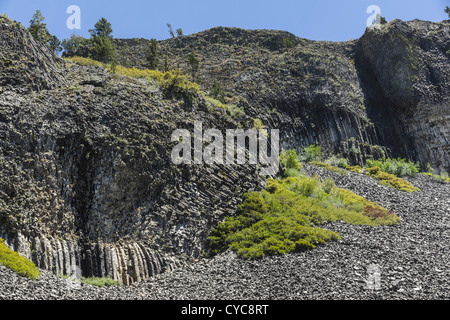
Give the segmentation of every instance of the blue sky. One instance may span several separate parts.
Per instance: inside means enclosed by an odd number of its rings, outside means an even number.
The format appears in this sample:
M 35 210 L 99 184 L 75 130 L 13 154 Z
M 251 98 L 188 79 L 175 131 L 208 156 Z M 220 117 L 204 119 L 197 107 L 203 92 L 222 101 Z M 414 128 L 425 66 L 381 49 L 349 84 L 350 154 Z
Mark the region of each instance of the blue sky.
M 366 13 L 368 5 L 379 5 L 382 15 L 391 20 L 396 18 L 406 20 L 418 19 L 432 21 L 441 21 L 448 18 L 444 11 L 445 6 L 450 6 L 450 0 L 325 0 L 304 1 L 294 0 L 229 0 L 225 1 L 207 0 L 173 0 L 169 1 L 159 0 L 130 0 L 124 1 L 104 0 L 0 0 L 0 13 L 7 13 L 11 18 L 20 22 L 28 28 L 30 18 L 36 9 L 40 9 L 45 17 L 50 32 L 61 39 L 67 38 L 73 33 L 88 37 L 88 30 L 103 16 L 112 23 L 115 38 L 154 38 L 161 40 L 169 37 L 166 23 L 171 23 L 174 28 L 182 28 L 185 34 L 196 33 L 217 26 L 225 26 L 252 29 L 274 29 L 288 31 L 300 37 L 315 40 L 342 41 L 359 38 L 365 31 L 367 18 L 371 15 Z M 69 30 L 65 24 L 69 16 L 66 11 L 70 5 L 78 5 L 81 10 L 81 30 Z

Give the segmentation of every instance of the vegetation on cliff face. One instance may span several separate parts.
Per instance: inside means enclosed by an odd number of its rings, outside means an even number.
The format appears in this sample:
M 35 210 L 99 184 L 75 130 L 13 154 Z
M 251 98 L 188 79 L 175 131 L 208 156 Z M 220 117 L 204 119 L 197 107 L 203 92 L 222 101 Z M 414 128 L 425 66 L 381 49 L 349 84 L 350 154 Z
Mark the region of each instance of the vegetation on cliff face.
M 50 32 L 48 31 L 46 23 L 44 23 L 45 18 L 42 14 L 40 10 L 36 10 L 32 17 L 28 30 L 35 40 L 45 45 L 48 45 L 54 52 L 58 52 L 62 51 L 61 42 L 56 36 L 50 34 Z
M 0 238 L 0 264 L 14 271 L 20 275 L 27 277 L 34 280 L 39 277 L 40 273 L 36 266 L 30 261 L 16 252 L 8 248 L 4 242 L 4 240 Z
M 307 250 L 331 240 L 336 240 L 340 238 L 338 234 L 320 227 L 325 224 L 339 221 L 343 221 L 350 224 L 375 226 L 380 225 L 393 225 L 399 223 L 400 218 L 394 213 L 347 190 L 335 187 L 333 180 L 329 179 L 322 182 L 316 177 L 308 177 L 300 173 L 301 165 L 295 162 L 296 155 L 289 151 L 282 161 L 290 176 L 284 179 L 269 179 L 265 190 L 245 194 L 243 203 L 239 206 L 236 216 L 228 218 L 217 226 L 209 238 L 209 244 L 212 253 L 219 253 L 229 249 L 233 250 L 241 257 L 247 259 L 255 259 L 270 255 L 276 255 Z
M 130 68 L 126 68 L 117 64 L 113 69 L 112 64 L 103 63 L 92 59 L 80 57 L 71 57 L 66 59 L 66 61 L 73 62 L 85 66 L 99 66 L 116 74 L 138 79 L 144 79 L 154 81 L 159 84 L 164 91 L 168 96 L 173 95 L 182 96 L 192 100 L 195 95 L 201 93 L 198 84 L 190 81 L 178 70 L 163 73 L 157 70 Z
M 394 175 L 379 170 L 347 165 L 359 163 L 362 167 L 366 159 L 382 157 L 387 150 L 404 144 L 406 150 L 413 145 L 408 137 L 390 144 L 387 132 L 395 128 L 401 138 L 408 131 L 408 111 L 397 91 L 374 92 L 367 79 L 390 78 L 385 63 L 399 60 L 395 82 L 423 80 L 429 90 L 440 86 L 441 93 L 433 95 L 433 101 L 422 101 L 420 107 L 445 98 L 449 59 L 440 55 L 449 49 L 441 39 L 447 28 L 444 24 L 433 25 L 436 39 L 423 47 L 417 39 L 430 26 L 413 23 L 391 22 L 382 28 L 387 34 L 392 27 L 395 36 L 392 40 L 384 33 L 368 32 L 365 40 L 337 43 L 307 41 L 284 32 L 217 28 L 194 35 L 159 42 L 158 54 L 166 58 L 163 70 L 149 70 L 147 42 L 134 39 L 113 41 L 118 47 L 119 59 L 127 62 L 127 66 L 76 57 L 63 61 L 32 39 L 29 33 L 0 18 L 4 32 L 0 32 L 0 49 L 4 55 L 0 61 L 0 96 L 2 107 L 0 135 L 4 136 L 5 154 L 0 154 L 2 183 L 6 192 L 0 194 L 0 223 L 5 232 L 20 232 L 40 245 L 32 246 L 40 256 L 67 240 L 75 249 L 53 249 L 53 256 L 35 262 L 49 268 L 83 254 L 85 261 L 97 261 L 119 280 L 131 274 L 135 282 L 175 264 L 169 255 L 180 253 L 197 257 L 210 230 L 228 216 L 215 230 L 210 241 L 213 253 L 231 248 L 245 259 L 305 250 L 339 238 L 338 234 L 325 229 L 326 224 L 341 221 L 354 224 L 391 225 L 400 221 L 395 214 L 352 193 L 335 187 L 332 180 L 321 181 L 304 175 L 296 154 L 289 152 L 284 160 L 283 178 L 269 180 L 265 191 L 247 193 L 242 204 L 242 193 L 263 188 L 253 167 L 175 167 L 170 162 L 171 136 L 161 134 L 188 127 L 200 118 L 210 127 L 221 128 L 260 127 L 269 126 L 280 129 L 283 147 L 292 149 L 315 143 L 306 153 L 307 161 L 330 170 L 344 169 L 371 173 L 393 187 L 402 187 Z M 90 43 L 73 36 L 74 51 L 89 55 Z M 422 76 L 425 69 L 443 77 L 430 86 Z M 319 144 L 328 152 L 339 151 L 343 156 L 323 159 Z M 110 265 L 104 261 L 111 254 L 120 255 L 126 268 L 113 261 Z M 136 262 L 121 250 L 127 250 L 145 258 Z M 93 266 L 83 270 L 95 276 L 102 272 Z M 414 151 L 395 149 L 401 154 L 416 158 Z M 384 120 L 392 118 L 398 121 L 384 129 Z M 438 120 L 436 129 L 445 128 L 445 120 Z M 403 41 L 398 48 L 391 48 L 395 39 Z M 372 123 L 370 119 L 380 113 L 385 116 Z M 426 143 L 436 135 L 434 131 L 423 139 Z M 386 115 L 381 107 L 400 113 Z M 124 247 L 116 243 L 123 239 L 131 241 Z M 380 101 L 367 101 L 368 97 L 379 97 Z M 440 64 L 424 59 L 429 55 Z M 396 101 L 401 108 L 384 102 Z M 439 166 L 446 167 L 445 155 Z M 128 43 L 132 49 L 123 54 Z M 405 89 L 402 93 L 407 97 L 411 92 Z M 82 234 L 82 243 L 74 234 Z M 189 81 L 191 75 L 199 84 Z
M 346 175 L 348 170 L 354 172 L 363 173 L 378 180 L 382 184 L 401 191 L 410 192 L 420 191 L 406 180 L 402 178 L 406 176 L 413 177 L 417 175 L 420 171 L 420 163 L 415 163 L 401 159 L 392 159 L 384 157 L 377 160 L 371 159 L 367 159 L 364 168 L 360 166 L 350 166 L 348 160 L 338 155 L 332 155 L 326 158 L 322 154 L 320 146 L 312 145 L 303 150 L 301 158 L 303 160 L 314 166 L 326 169 L 326 170 Z M 445 176 L 443 179 L 435 178 L 435 180 L 440 180 L 445 181 Z
M 379 181 L 382 184 L 393 188 L 401 191 L 410 192 L 414 192 L 421 191 L 415 187 L 409 182 L 403 179 L 396 177 L 395 175 L 384 172 L 378 167 L 372 167 L 367 169 L 367 175 L 372 177 Z

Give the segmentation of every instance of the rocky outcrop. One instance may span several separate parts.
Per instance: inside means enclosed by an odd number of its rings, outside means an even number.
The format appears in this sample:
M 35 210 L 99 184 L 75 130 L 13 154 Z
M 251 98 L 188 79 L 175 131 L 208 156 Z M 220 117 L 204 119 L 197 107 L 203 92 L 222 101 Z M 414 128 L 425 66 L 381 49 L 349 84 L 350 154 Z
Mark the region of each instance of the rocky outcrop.
M 354 138 L 362 144 L 375 146 L 380 143 L 376 130 L 368 117 L 365 109 L 364 94 L 359 82 L 359 77 L 354 58 L 354 49 L 356 42 L 341 43 L 317 42 L 298 38 L 286 32 L 262 30 L 248 30 L 218 27 L 190 36 L 161 41 L 161 57 L 167 56 L 171 66 L 180 68 L 190 74 L 190 68 L 186 61 L 187 54 L 194 53 L 199 57 L 201 67 L 197 79 L 205 91 L 211 91 L 214 81 L 220 83 L 228 102 L 236 105 L 253 118 L 261 120 L 266 127 L 280 129 L 282 147 L 292 149 L 301 149 L 312 144 L 319 144 L 329 153 L 339 153 L 359 161 L 376 155 L 366 148 L 357 149 L 360 157 L 353 157 L 342 143 Z M 142 39 L 120 40 L 117 43 L 120 56 L 134 66 L 145 67 L 146 41 Z M 280 45 L 268 45 L 276 42 Z
M 171 139 L 171 133 L 177 129 L 187 129 L 193 132 L 194 120 L 202 121 L 204 128 L 237 128 L 238 122 L 219 108 L 210 111 L 204 98 L 197 96 L 192 100 L 179 95 L 170 97 L 154 82 L 113 75 L 98 67 L 84 67 L 62 61 L 30 38 L 31 48 L 38 48 L 35 59 L 45 61 L 45 68 L 38 64 L 29 67 L 28 73 L 39 75 L 44 69 L 53 81 L 48 87 L 43 82 L 31 83 L 21 80 L 23 73 L 12 73 L 6 65 L 0 69 L 0 79 L 12 76 L 18 79 L 13 85 L 2 85 L 0 93 L 0 231 L 10 245 L 31 259 L 40 267 L 64 274 L 72 270 L 74 263 L 84 276 L 108 276 L 128 284 L 171 269 L 202 255 L 208 234 L 224 217 L 233 214 L 245 191 L 262 188 L 264 181 L 255 167 L 211 166 L 176 166 L 171 161 L 171 152 L 175 144 Z M 21 55 L 12 44 L 21 37 L 8 38 L 10 46 L 0 47 L 11 55 Z M 7 38 L 13 23 L 0 17 L 3 38 Z M 60 80 L 52 71 L 60 69 L 64 77 Z M 29 36 L 24 28 L 16 27 L 20 33 Z M 242 116 L 242 121 L 250 122 L 251 118 Z
M 0 77 L 0 90 L 18 89 L 25 93 L 53 88 L 65 80 L 62 71 L 62 60 L 56 57 L 50 49 L 35 42 L 30 33 L 20 24 L 5 18 L 1 18 L 0 27 L 0 45 L 1 49 L 0 68 L 2 71 Z
M 380 30 L 374 29 L 368 30 L 361 39 L 359 45 L 359 62 L 361 73 L 365 73 L 362 77 L 367 98 L 368 113 L 378 129 L 384 144 L 389 144 L 397 155 L 401 155 L 420 162 L 424 164 L 428 163 L 441 171 L 450 171 L 449 152 L 450 138 L 448 129 L 450 124 L 449 119 L 450 95 L 450 21 L 435 23 L 416 20 L 408 22 L 393 20 Z
M 209 233 L 224 218 L 234 214 L 245 192 L 262 189 L 265 183 L 256 166 L 198 165 L 175 165 L 171 162 L 172 132 L 178 128 L 193 131 L 194 121 L 202 121 L 204 129 L 252 128 L 259 121 L 267 128 L 280 129 L 281 147 L 289 149 L 319 144 L 327 151 L 344 155 L 354 163 L 361 163 L 367 158 L 385 155 L 404 156 L 448 170 L 448 55 L 448 23 L 392 22 L 379 31 L 368 31 L 361 40 L 341 43 L 317 42 L 297 38 L 286 32 L 216 28 L 195 35 L 161 42 L 163 53 L 168 55 L 171 66 L 190 72 L 185 55 L 196 51 L 202 66 L 196 78 L 205 92 L 210 92 L 214 79 L 221 84 L 229 110 L 214 107 L 201 95 L 168 94 L 155 82 L 111 74 L 99 67 L 81 66 L 62 60 L 33 40 L 24 28 L 0 16 L 0 220 L 0 235 L 13 248 L 32 259 L 39 267 L 68 275 L 78 268 L 83 276 L 106 276 L 129 284 L 176 267 L 202 256 Z M 145 40 L 117 40 L 122 57 L 131 65 L 144 66 Z M 126 55 L 126 47 L 132 48 L 133 56 Z
M 367 158 L 383 155 L 408 158 L 413 161 L 420 161 L 424 166 L 427 162 L 440 171 L 449 171 L 448 140 L 449 72 L 450 46 L 449 39 L 450 25 L 448 21 L 437 23 L 416 20 L 406 22 L 395 19 L 380 29 L 368 29 L 359 40 L 337 43 L 312 41 L 298 38 L 289 33 L 263 30 L 244 30 L 236 28 L 214 28 L 200 33 L 160 42 L 162 57 L 168 56 L 171 67 L 178 67 L 190 74 L 190 68 L 186 61 L 187 54 L 194 53 L 199 57 L 201 67 L 197 77 L 205 91 L 210 91 L 214 80 L 220 83 L 230 103 L 237 103 L 251 116 L 262 120 L 266 126 L 280 128 L 283 144 L 287 148 L 300 148 L 313 144 L 320 144 L 327 152 L 340 153 L 359 164 Z M 119 39 L 117 43 L 121 57 L 133 66 L 146 67 L 145 54 L 147 39 Z M 273 46 L 268 45 L 274 38 L 282 45 Z
M 157 251 L 153 250 L 138 242 L 98 243 L 87 243 L 83 245 L 78 240 L 48 237 L 41 235 L 30 239 L 20 234 L 0 234 L 0 236 L 11 249 L 20 253 L 35 263 L 38 268 L 51 271 L 57 275 L 67 275 L 75 278 L 86 277 L 107 277 L 126 285 L 143 280 L 155 275 L 181 267 L 188 262 L 187 258 L 164 256 Z

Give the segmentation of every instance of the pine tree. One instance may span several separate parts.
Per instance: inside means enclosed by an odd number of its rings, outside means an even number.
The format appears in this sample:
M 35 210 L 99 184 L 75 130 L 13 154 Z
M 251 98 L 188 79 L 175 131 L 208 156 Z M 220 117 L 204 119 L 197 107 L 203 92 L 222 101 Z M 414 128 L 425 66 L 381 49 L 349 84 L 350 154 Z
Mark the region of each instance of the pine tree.
M 115 47 L 113 43 L 112 29 L 111 24 L 105 18 L 101 18 L 94 26 L 94 29 L 90 29 L 91 37 L 90 41 L 91 47 L 91 56 L 96 60 L 107 63 L 115 59 Z
M 211 92 L 212 97 L 216 99 L 225 104 L 226 103 L 225 96 L 220 84 L 215 79 L 213 85 Z
M 115 56 L 115 49 L 114 45 L 111 40 L 107 37 L 101 36 L 103 37 L 96 36 L 91 38 L 92 49 L 91 54 L 93 59 L 106 63 L 107 63 L 113 60 Z
M 192 75 L 193 81 L 196 81 L 196 75 L 199 70 L 199 64 L 200 66 L 199 60 L 195 54 L 193 52 L 189 54 L 187 61 L 191 68 Z
M 111 24 L 106 19 L 102 17 L 94 26 L 95 29 L 90 29 L 89 32 L 90 32 L 92 37 L 96 36 L 101 37 L 107 37 L 111 39 L 112 39 L 112 32 L 113 32 Z
M 34 39 L 41 43 L 49 46 L 54 52 L 58 52 L 62 51 L 61 43 L 59 39 L 55 36 L 50 34 L 47 28 L 47 26 L 44 22 L 45 18 L 42 14 L 40 10 L 36 10 L 32 17 L 30 21 L 30 25 L 28 29 Z
M 169 28 L 169 33 L 173 39 L 174 37 L 175 39 L 175 34 L 174 32 L 171 24 L 167 23 L 167 27 Z
M 154 70 L 158 69 L 159 61 L 159 45 L 157 40 L 155 39 L 151 39 L 147 49 L 147 60 L 149 65 L 149 69 Z
M 446 9 L 444 10 L 448 15 L 450 19 L 450 7 L 446 6 Z
M 63 50 L 61 41 L 55 36 L 53 34 L 48 42 L 48 43 L 51 49 L 55 52 L 61 52 Z
M 184 32 L 183 32 L 182 28 L 178 28 L 177 30 L 176 28 L 177 36 L 180 37 L 184 36 Z
M 51 37 L 50 33 L 48 31 L 46 23 L 43 23 L 45 19 L 40 10 L 36 10 L 36 11 L 33 15 L 31 20 L 30 21 L 30 25 L 28 29 L 34 39 L 44 44 L 48 43 Z

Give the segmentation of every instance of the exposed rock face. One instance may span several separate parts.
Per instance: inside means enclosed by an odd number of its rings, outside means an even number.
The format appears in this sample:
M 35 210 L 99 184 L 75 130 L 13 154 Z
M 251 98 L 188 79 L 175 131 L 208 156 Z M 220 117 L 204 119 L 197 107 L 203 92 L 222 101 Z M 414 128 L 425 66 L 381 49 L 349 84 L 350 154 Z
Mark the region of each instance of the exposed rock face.
M 245 30 L 234 28 L 216 28 L 193 35 L 161 41 L 161 57 L 168 55 L 171 66 L 191 71 L 185 59 L 192 51 L 199 57 L 201 67 L 198 76 L 205 90 L 210 90 L 214 80 L 219 82 L 232 102 L 242 106 L 249 115 L 261 119 L 267 126 L 280 128 L 284 147 L 297 148 L 315 143 L 334 153 L 339 152 L 356 163 L 364 161 L 368 157 L 378 157 L 384 153 L 388 156 L 403 157 L 426 164 L 428 162 L 439 171 L 450 171 L 448 148 L 449 148 L 448 121 L 449 96 L 450 22 L 434 23 L 416 20 L 407 22 L 393 20 L 380 30 L 368 29 L 362 38 L 354 41 L 337 43 L 309 41 L 281 31 Z M 147 41 L 143 39 L 116 40 L 123 62 L 133 66 L 146 67 L 145 50 Z M 272 42 L 280 45 L 267 45 Z
M 86 277 L 107 277 L 128 285 L 134 282 L 143 280 L 160 273 L 170 271 L 183 265 L 188 260 L 177 257 L 172 257 L 167 254 L 163 256 L 158 252 L 139 242 L 130 241 L 104 244 L 91 242 L 83 245 L 78 240 L 38 236 L 30 239 L 20 234 L 7 234 L 0 234 L 14 251 L 19 252 L 34 262 L 39 268 L 51 271 L 55 274 L 78 277 L 82 275 Z
M 448 171 L 450 167 L 449 157 L 450 139 L 449 133 L 450 123 L 450 22 L 434 23 L 416 20 L 409 22 L 395 21 L 391 22 L 380 30 L 373 30 L 368 32 L 360 39 L 360 69 L 371 74 L 363 76 L 368 104 L 368 114 L 373 120 L 385 142 L 392 146 L 396 153 L 418 161 L 424 164 L 428 162 L 438 169 Z
M 25 29 L 4 18 L 0 18 L 0 236 L 12 247 L 34 261 L 38 266 L 58 273 L 69 274 L 78 267 L 84 276 L 108 276 L 128 284 L 177 267 L 190 259 L 201 256 L 209 232 L 225 217 L 234 214 L 244 192 L 263 188 L 264 183 L 255 166 L 175 166 L 171 161 L 171 134 L 176 129 L 193 130 L 194 121 L 202 121 L 204 128 L 228 129 L 254 127 L 254 119 L 260 119 L 266 128 L 280 128 L 283 148 L 299 148 L 312 144 L 321 144 L 327 151 L 340 152 L 356 163 L 385 154 L 406 156 L 448 171 L 449 117 L 448 113 L 449 61 L 449 23 L 393 22 L 379 31 L 368 31 L 361 40 L 342 43 L 315 42 L 297 38 L 289 33 L 274 31 L 251 31 L 229 28 L 216 28 L 196 35 L 164 41 L 161 45 L 171 64 L 190 72 L 186 59 L 188 52 L 196 51 L 202 67 L 196 76 L 204 90 L 210 90 L 214 79 L 221 84 L 229 101 L 245 113 L 234 115 L 211 108 L 201 95 L 188 99 L 182 95 L 166 96 L 156 83 L 110 74 L 99 67 L 84 67 L 68 63 L 34 41 Z M 117 40 L 123 61 L 131 65 L 144 66 L 145 40 Z M 126 54 L 127 46 L 134 55 Z
M 341 43 L 317 42 L 298 38 L 286 32 L 261 30 L 252 31 L 233 28 L 215 28 L 201 33 L 181 38 L 166 40 L 161 43 L 162 57 L 167 54 L 172 67 L 179 67 L 190 74 L 190 68 L 185 59 L 189 53 L 194 52 L 199 58 L 201 67 L 197 77 L 205 90 L 211 90 L 214 80 L 220 83 L 229 98 L 229 102 L 240 107 L 251 117 L 260 119 L 267 127 L 279 128 L 283 148 L 299 148 L 319 143 L 325 150 L 335 153 L 339 152 L 361 162 L 366 157 L 380 154 L 380 147 L 374 148 L 374 152 L 364 153 L 368 148 L 359 148 L 359 144 L 355 144 L 356 151 L 352 156 L 347 148 L 350 139 L 355 138 L 362 145 L 377 146 L 379 143 L 375 128 L 367 117 L 364 102 L 364 94 L 359 82 L 359 78 L 354 59 L 354 49 L 356 42 Z M 145 67 L 145 41 L 141 39 L 117 40 L 119 51 L 125 62 L 141 67 Z M 276 42 L 280 45 L 268 45 Z
M 15 22 L 6 19 L 2 19 L 0 25 L 0 43 L 1 51 L 0 68 L 2 71 L 0 77 L 0 90 L 13 87 L 21 90 L 25 92 L 36 91 L 43 89 L 50 89 L 64 81 L 61 71 L 63 61 L 56 58 L 49 48 L 36 43 L 30 33 L 25 29 Z
M 209 166 L 175 166 L 171 161 L 171 152 L 176 143 L 171 142 L 171 133 L 178 128 L 193 131 L 194 120 L 202 120 L 204 128 L 236 128 L 237 122 L 220 110 L 208 110 L 204 99 L 198 96 L 195 100 L 166 98 L 156 84 L 146 81 L 111 75 L 101 68 L 80 66 L 66 63 L 47 51 L 48 57 L 36 53 L 36 61 L 46 58 L 47 72 L 61 68 L 62 80 L 55 76 L 49 76 L 53 82 L 50 88 L 32 82 L 20 81 L 1 87 L 0 100 L 0 232 L 9 245 L 34 261 L 39 266 L 65 275 L 76 266 L 82 270 L 83 276 L 108 276 L 128 284 L 171 269 L 202 254 L 208 234 L 224 217 L 233 214 L 245 191 L 262 188 L 264 181 L 255 167 Z M 32 64 L 27 72 L 32 74 L 41 72 L 41 64 Z M 0 79 L 10 77 L 8 66 L 0 70 Z M 5 30 L 11 25 L 1 20 L 1 27 Z M 28 34 L 22 27 L 15 33 Z M 32 47 L 40 47 L 31 38 Z

